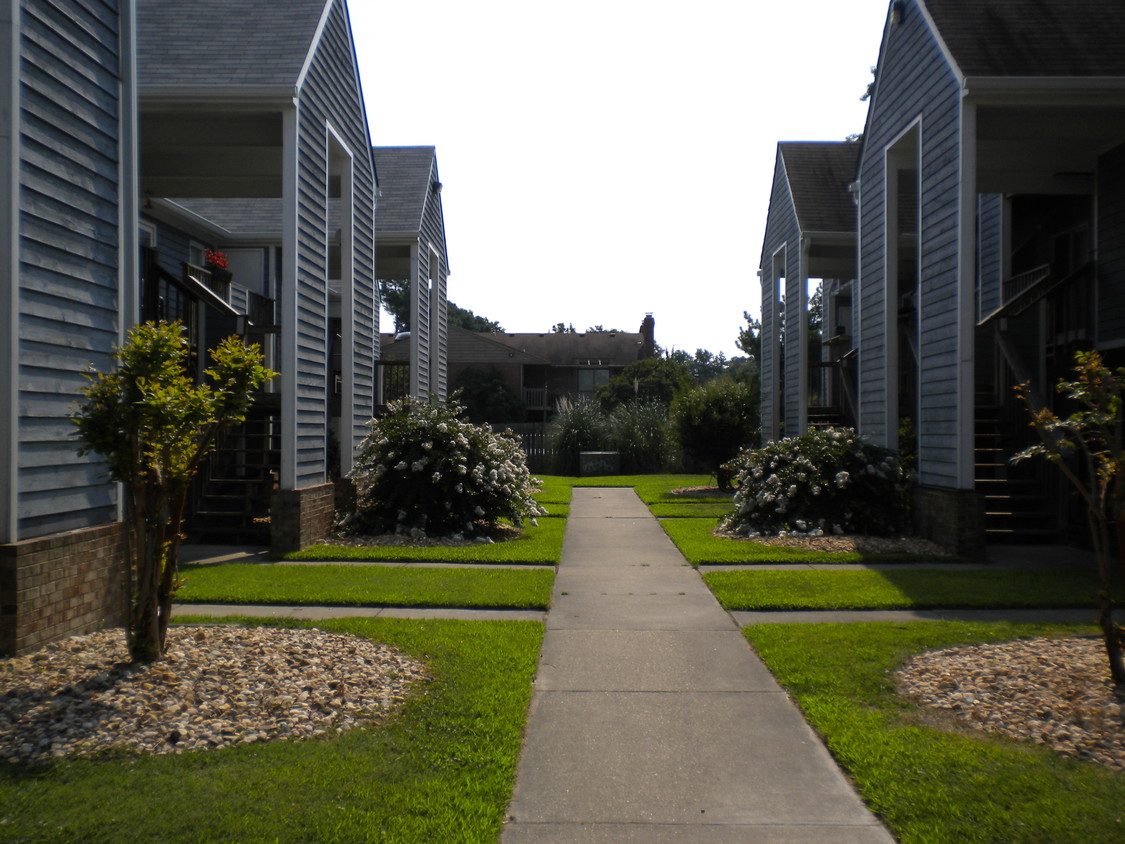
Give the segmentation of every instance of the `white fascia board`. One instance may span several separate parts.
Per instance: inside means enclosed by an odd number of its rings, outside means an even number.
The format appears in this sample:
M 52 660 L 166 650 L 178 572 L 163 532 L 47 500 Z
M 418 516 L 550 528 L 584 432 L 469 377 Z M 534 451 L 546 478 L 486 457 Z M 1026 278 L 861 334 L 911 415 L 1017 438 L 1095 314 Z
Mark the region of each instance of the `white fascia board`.
M 808 231 L 800 230 L 801 238 L 806 238 L 820 244 L 849 245 L 855 243 L 857 237 L 857 233 L 853 231 L 842 232 L 832 231 Z
M 375 232 L 376 245 L 413 245 L 419 242 L 420 236 L 419 231 L 413 231 L 408 230 L 396 232 Z
M 138 87 L 138 101 L 142 110 L 173 109 L 180 108 L 187 104 L 206 106 L 208 110 L 218 111 L 227 110 L 276 110 L 293 105 L 297 95 L 297 88 L 292 85 L 204 86 L 142 86 Z
M 998 103 L 1003 104 L 1056 105 L 1125 105 L 1125 77 L 977 77 L 964 77 L 961 86 L 963 98 L 969 98 L 980 104 Z

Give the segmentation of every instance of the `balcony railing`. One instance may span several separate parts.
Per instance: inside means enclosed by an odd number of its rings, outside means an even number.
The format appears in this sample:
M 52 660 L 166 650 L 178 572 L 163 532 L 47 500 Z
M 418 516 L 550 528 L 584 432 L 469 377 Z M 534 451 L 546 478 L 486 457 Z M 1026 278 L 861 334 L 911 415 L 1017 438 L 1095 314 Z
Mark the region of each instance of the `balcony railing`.
M 548 404 L 548 396 L 546 388 L 529 388 L 524 390 L 524 402 L 528 409 L 536 410 L 545 409 L 549 409 Z

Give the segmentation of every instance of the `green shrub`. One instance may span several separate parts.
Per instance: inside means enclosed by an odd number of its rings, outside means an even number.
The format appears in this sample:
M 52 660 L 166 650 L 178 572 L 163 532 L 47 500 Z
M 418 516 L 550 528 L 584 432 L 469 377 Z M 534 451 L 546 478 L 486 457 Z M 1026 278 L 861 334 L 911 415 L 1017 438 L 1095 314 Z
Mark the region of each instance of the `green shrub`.
M 415 537 L 451 535 L 486 535 L 504 518 L 519 526 L 524 519 L 544 513 L 530 494 L 531 480 L 520 444 L 507 434 L 494 434 L 487 425 L 474 425 L 461 418 L 462 407 L 453 400 L 445 404 L 430 404 L 409 397 L 390 404 L 388 415 L 370 422 L 371 432 L 360 445 L 350 477 L 356 482 L 356 511 L 345 518 L 342 527 L 348 531 L 407 534 Z
M 670 412 L 673 427 L 680 447 L 687 456 L 703 464 L 707 471 L 716 474 L 721 489 L 729 489 L 729 473 L 722 468 L 723 464 L 736 457 L 740 450 L 756 442 L 758 433 L 758 414 L 756 396 L 749 384 L 738 382 L 728 378 L 718 378 L 675 397 Z
M 559 402 L 557 415 L 550 425 L 548 431 L 549 442 L 556 455 L 556 472 L 565 475 L 577 475 L 579 471 L 579 454 L 583 451 L 602 451 L 607 449 L 610 441 L 610 426 L 607 414 L 595 402 L 585 399 L 564 399 Z
M 723 521 L 725 529 L 751 536 L 793 533 L 824 534 L 894 534 L 903 527 L 905 507 L 903 476 L 894 453 L 861 440 L 854 430 L 829 428 L 770 443 L 763 448 L 745 451 L 726 466 L 736 473 L 738 488 L 734 498 L 735 511 Z
M 627 474 L 650 473 L 659 472 L 671 467 L 675 459 L 675 450 L 665 406 L 655 401 L 641 401 L 619 405 L 609 415 L 609 444 L 611 449 L 621 454 L 621 471 Z

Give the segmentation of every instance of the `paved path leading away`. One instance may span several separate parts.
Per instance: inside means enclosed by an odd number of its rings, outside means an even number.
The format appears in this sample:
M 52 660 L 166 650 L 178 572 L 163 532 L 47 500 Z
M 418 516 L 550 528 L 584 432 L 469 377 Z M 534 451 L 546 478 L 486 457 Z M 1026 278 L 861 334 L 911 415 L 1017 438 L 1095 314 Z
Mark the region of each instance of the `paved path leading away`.
M 747 644 L 730 615 L 725 613 L 631 489 L 575 488 L 514 794 L 502 839 L 505 844 L 571 842 L 892 842 L 892 838 L 863 804 L 814 733 Z

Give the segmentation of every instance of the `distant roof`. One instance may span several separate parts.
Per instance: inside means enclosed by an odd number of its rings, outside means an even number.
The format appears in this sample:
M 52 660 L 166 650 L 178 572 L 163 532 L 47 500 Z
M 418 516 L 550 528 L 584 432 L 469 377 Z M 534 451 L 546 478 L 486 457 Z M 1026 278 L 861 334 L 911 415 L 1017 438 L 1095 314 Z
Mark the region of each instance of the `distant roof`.
M 860 144 L 848 142 L 783 142 L 779 145 L 800 229 L 806 232 L 854 232 L 856 228 L 856 211 L 848 185 L 854 180 Z
M 608 366 L 623 366 L 638 360 L 643 347 L 643 336 L 639 333 L 607 332 L 587 332 L 583 333 L 499 333 L 487 335 L 492 339 L 525 353 L 542 359 L 555 366 L 597 365 Z
M 418 232 L 421 228 L 425 204 L 431 189 L 435 156 L 435 146 L 410 146 L 406 147 L 373 147 L 372 151 L 380 192 L 375 215 L 375 233 Z
M 213 86 L 218 87 L 295 85 L 313 43 L 322 14 L 330 0 L 180 0 L 140 0 L 137 4 L 137 63 L 139 82 L 142 86 L 175 87 Z
M 1125 76 L 1125 2 L 1117 0 L 923 0 L 941 36 L 965 76 L 1083 77 L 1096 76 Z

